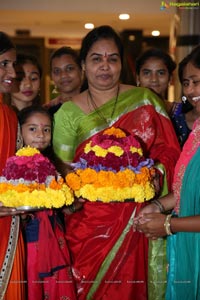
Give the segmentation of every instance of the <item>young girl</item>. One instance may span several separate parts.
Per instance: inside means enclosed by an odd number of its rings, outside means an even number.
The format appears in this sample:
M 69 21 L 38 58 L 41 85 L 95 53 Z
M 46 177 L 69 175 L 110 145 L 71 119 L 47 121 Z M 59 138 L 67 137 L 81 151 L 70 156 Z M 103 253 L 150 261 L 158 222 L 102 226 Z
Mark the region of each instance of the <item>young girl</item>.
M 70 258 L 67 246 L 64 237 L 64 233 L 61 220 L 58 215 L 57 211 L 51 210 L 42 210 L 26 216 L 25 223 L 25 237 L 27 245 L 27 268 L 28 290 L 28 300 L 36 300 L 49 299 L 53 300 L 58 299 L 69 299 L 75 300 L 76 298 L 74 286 L 71 274 L 70 273 Z M 49 157 L 51 157 L 51 141 L 52 119 L 47 110 L 41 107 L 30 106 L 20 111 L 18 116 L 24 145 L 34 147 L 40 150 L 40 152 Z
M 9 105 L 13 107 L 18 111 L 19 111 L 26 107 L 33 105 L 39 105 L 40 101 L 39 93 L 40 89 L 41 83 L 42 70 L 37 60 L 34 56 L 27 54 L 17 54 L 16 76 L 15 85 L 12 90 L 11 94 L 9 95 L 9 99 L 6 99 Z

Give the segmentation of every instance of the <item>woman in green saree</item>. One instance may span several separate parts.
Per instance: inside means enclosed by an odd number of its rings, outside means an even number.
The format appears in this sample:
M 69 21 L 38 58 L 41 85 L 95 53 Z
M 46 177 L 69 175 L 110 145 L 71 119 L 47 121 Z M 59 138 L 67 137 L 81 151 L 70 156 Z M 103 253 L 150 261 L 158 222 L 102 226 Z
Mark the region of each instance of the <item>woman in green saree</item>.
M 179 146 L 173 128 L 162 103 L 157 96 L 147 89 L 126 85 L 120 83 L 120 76 L 122 68 L 123 49 L 120 38 L 110 26 L 101 26 L 91 31 L 83 40 L 80 55 L 83 69 L 88 81 L 88 89 L 63 105 L 55 115 L 55 123 L 53 137 L 54 150 L 58 158 L 65 163 L 66 169 L 62 172 L 65 176 L 70 162 L 78 160 L 83 151 L 84 146 L 92 136 L 110 126 L 114 126 L 138 136 L 143 147 L 145 155 L 154 159 L 162 184 L 162 193 L 166 193 L 171 187 L 174 167 L 180 153 Z M 138 232 L 133 232 L 132 227 L 135 208 L 139 209 L 141 205 L 134 202 L 112 203 L 91 202 L 85 201 L 83 209 L 71 215 L 66 215 L 66 237 L 72 254 L 74 274 L 77 283 L 78 299 L 93 299 L 97 300 L 104 299 L 122 299 L 127 300 L 131 299 L 144 300 L 148 299 L 148 275 L 148 244 L 144 235 Z

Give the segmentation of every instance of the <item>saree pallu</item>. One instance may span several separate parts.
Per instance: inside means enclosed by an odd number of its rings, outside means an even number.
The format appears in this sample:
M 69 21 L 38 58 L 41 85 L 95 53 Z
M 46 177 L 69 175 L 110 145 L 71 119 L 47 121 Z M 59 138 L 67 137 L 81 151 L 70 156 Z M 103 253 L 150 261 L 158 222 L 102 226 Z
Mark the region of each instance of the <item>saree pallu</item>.
M 138 137 L 144 149 L 144 155 L 155 160 L 155 163 L 161 163 L 164 167 L 167 178 L 168 189 L 171 190 L 174 168 L 177 160 L 180 154 L 180 147 L 174 130 L 171 122 L 164 108 L 164 103 L 154 94 L 150 90 L 142 88 L 133 88 L 120 93 L 113 118 L 110 120 L 109 119 L 112 113 L 115 97 L 103 105 L 98 109 L 99 115 L 96 111 L 94 111 L 89 114 L 85 114 L 82 110 L 71 101 L 64 103 L 54 116 L 55 120 L 53 138 L 53 147 L 56 155 L 63 161 L 72 162 L 75 156 L 80 156 L 84 146 L 92 136 L 108 127 L 108 125 L 105 120 L 100 118 L 99 113 L 108 119 L 110 126 L 119 126 Z
M 12 217 L 0 217 L 0 238 L 1 242 L 0 261 L 0 299 L 13 300 L 25 300 L 26 298 L 25 294 L 24 273 L 25 264 L 24 261 L 24 247 L 19 225 L 20 220 L 18 216 Z M 8 106 L 0 104 L 0 175 L 5 164 L 7 158 L 15 153 L 16 138 L 17 132 L 17 119 L 15 114 Z
M 147 261 L 148 253 L 148 242 L 143 234 L 133 231 L 134 208 L 140 209 L 141 205 L 133 202 L 127 203 L 90 203 L 88 200 L 84 205 L 84 209 L 69 217 L 66 217 L 66 224 L 67 232 L 72 234 L 67 234 L 67 239 L 74 259 L 73 272 L 77 282 L 78 294 L 78 299 L 82 300 L 91 299 L 98 300 L 102 299 L 129 300 L 135 299 L 140 300 L 147 300 L 147 271 L 148 265 Z
M 170 120 L 165 111 L 163 103 L 152 93 L 147 89 L 135 88 L 125 91 L 119 95 L 117 106 L 113 119 L 110 123 L 110 126 L 117 126 L 137 136 L 141 143 L 145 156 L 154 159 L 156 165 L 166 179 L 163 188 L 163 194 L 171 189 L 174 167 L 180 153 L 180 148 L 173 128 Z M 83 212 L 79 212 L 66 219 L 66 223 L 67 239 L 74 258 L 76 276 L 79 271 L 83 276 L 85 269 L 82 271 L 82 261 L 92 258 L 87 265 L 90 270 L 86 272 L 91 275 L 91 281 L 95 281 L 95 275 L 98 274 L 98 270 L 110 251 L 127 225 L 129 219 L 124 218 L 123 214 L 132 213 L 134 204 L 106 204 L 88 203 L 84 204 Z M 99 116 L 100 112 L 105 118 L 109 118 L 112 112 L 115 99 L 112 99 L 99 108 L 99 114 L 95 111 L 86 116 L 73 102 L 66 102 L 55 115 L 54 148 L 57 155 L 64 161 L 77 160 L 82 153 L 84 145 L 88 142 L 89 138 L 109 126 Z M 125 249 L 130 257 L 124 260 L 124 268 L 121 264 L 121 278 L 126 278 L 126 281 L 133 281 L 123 273 L 127 268 L 134 283 L 137 272 L 142 272 L 144 284 L 136 284 L 128 285 L 118 284 L 118 291 L 115 284 L 105 285 L 105 278 L 101 278 L 104 285 L 108 287 L 109 292 L 104 291 L 101 285 L 91 297 L 89 292 L 91 283 L 87 283 L 83 286 L 88 290 L 79 299 L 103 299 L 103 293 L 105 293 L 105 299 L 122 299 L 126 300 L 133 299 L 147 299 L 146 281 L 147 273 L 146 261 L 147 249 L 147 242 L 141 233 L 137 233 L 132 234 L 134 239 L 130 241 L 130 245 L 134 240 L 137 246 L 133 252 L 130 248 Z M 160 300 L 165 293 L 166 275 L 166 268 L 165 241 L 162 240 L 158 243 L 154 243 L 149 254 L 149 262 L 152 266 L 151 271 L 152 284 L 149 288 L 151 295 L 149 299 Z M 97 253 L 101 253 L 99 248 L 98 252 L 92 241 L 89 256 L 85 250 L 80 256 L 79 254 L 82 248 L 87 248 L 87 232 L 94 244 L 96 239 L 92 235 L 95 231 L 94 223 L 98 222 L 99 229 L 107 221 L 115 220 L 116 214 L 121 221 L 121 227 L 114 223 L 113 224 L 117 231 L 112 235 L 102 247 L 106 251 L 97 258 Z M 156 275 L 161 268 L 162 271 L 161 283 L 155 280 Z M 113 263 L 117 270 L 119 256 L 116 254 L 116 259 Z M 104 209 L 109 212 L 105 218 L 100 217 Z M 138 259 L 138 251 L 146 254 Z M 143 287 L 143 291 L 140 294 L 138 291 Z M 85 236 L 80 237 L 83 231 Z M 105 237 L 105 232 L 100 235 Z M 159 258 L 156 257 L 159 251 Z M 99 260 L 99 266 L 96 265 Z M 108 229 L 112 226 L 109 224 Z M 80 290 L 84 287 L 81 285 Z M 145 263 L 142 264 L 143 259 Z
M 61 222 L 56 213 L 51 210 L 45 210 L 40 212 L 36 212 L 33 217 L 28 223 L 25 228 L 27 252 L 27 269 L 28 291 L 28 300 L 40 300 L 47 299 L 51 300 L 60 299 L 66 299 L 73 300 L 77 299 L 76 295 L 74 282 L 72 277 L 71 268 L 70 257 L 64 235 L 64 233 Z

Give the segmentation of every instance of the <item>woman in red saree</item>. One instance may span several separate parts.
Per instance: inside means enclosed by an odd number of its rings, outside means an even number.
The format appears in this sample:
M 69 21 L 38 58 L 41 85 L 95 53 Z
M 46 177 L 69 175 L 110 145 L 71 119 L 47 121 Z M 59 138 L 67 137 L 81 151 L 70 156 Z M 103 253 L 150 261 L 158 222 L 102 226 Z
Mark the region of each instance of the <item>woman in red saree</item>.
M 83 151 L 83 147 L 90 137 L 110 126 L 118 127 L 138 136 L 144 149 L 145 155 L 155 160 L 156 165 L 163 177 L 163 194 L 170 187 L 175 163 L 179 155 L 179 146 L 170 121 L 159 98 L 147 89 L 137 88 L 119 83 L 122 64 L 123 51 L 121 42 L 117 34 L 108 26 L 102 26 L 90 32 L 83 41 L 80 54 L 82 62 L 82 66 L 85 71 L 88 82 L 88 89 L 63 105 L 55 115 L 55 123 L 53 139 L 55 152 L 60 159 L 67 164 L 73 161 L 77 161 Z M 114 203 L 107 204 L 99 202 L 93 203 L 86 201 L 82 210 L 66 217 L 66 236 L 72 254 L 74 275 L 77 282 L 78 296 L 80 300 L 90 299 L 97 300 L 119 299 L 130 300 L 134 299 L 143 300 L 148 299 L 148 243 L 143 234 L 133 231 L 132 225 L 134 220 L 135 213 L 142 205 L 134 202 Z
M 19 218 L 16 214 L 16 211 L 10 208 L 3 207 L 1 203 L 0 208 L 0 238 L 1 242 L 0 261 L 0 299 L 9 300 L 26 300 L 24 282 L 24 250 L 22 237 L 20 229 Z M 0 176 L 5 164 L 7 158 L 15 153 L 17 134 L 17 119 L 15 113 L 7 106 L 0 103 Z M 3 93 L 10 92 L 15 74 L 14 65 L 16 58 L 16 52 L 14 46 L 7 35 L 0 31 L 0 92 Z

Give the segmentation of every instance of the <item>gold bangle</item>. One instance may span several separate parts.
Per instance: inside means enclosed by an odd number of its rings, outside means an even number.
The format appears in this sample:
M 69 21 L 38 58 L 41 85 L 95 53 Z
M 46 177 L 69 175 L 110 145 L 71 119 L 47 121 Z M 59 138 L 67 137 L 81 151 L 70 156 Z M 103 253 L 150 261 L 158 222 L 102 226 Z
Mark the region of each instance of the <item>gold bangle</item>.
M 164 213 L 165 211 L 165 209 L 161 202 L 157 199 L 156 199 L 151 202 L 154 204 L 159 208 L 160 212 L 160 213 Z
M 166 217 L 164 224 L 165 230 L 167 235 L 172 235 L 173 233 L 171 231 L 171 227 L 170 229 L 171 226 L 170 221 L 171 223 L 172 214 L 168 214 Z

